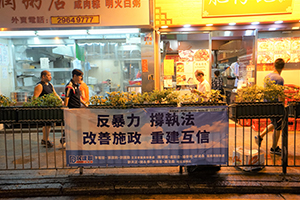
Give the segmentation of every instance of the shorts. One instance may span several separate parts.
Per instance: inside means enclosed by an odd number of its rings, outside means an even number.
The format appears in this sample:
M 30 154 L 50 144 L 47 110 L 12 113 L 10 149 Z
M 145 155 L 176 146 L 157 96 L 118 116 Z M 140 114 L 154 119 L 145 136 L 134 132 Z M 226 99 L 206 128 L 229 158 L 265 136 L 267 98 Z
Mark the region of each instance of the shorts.
M 282 130 L 282 118 L 271 118 L 271 124 L 273 124 L 275 130 Z

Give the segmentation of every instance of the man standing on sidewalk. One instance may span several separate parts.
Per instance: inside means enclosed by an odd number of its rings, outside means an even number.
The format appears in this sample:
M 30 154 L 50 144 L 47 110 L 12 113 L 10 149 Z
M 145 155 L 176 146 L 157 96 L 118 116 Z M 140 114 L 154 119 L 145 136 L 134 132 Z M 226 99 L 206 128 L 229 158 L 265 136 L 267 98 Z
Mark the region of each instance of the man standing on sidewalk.
M 255 141 L 258 145 L 260 147 L 264 136 L 269 132 L 273 130 L 273 143 L 270 152 L 273 154 L 281 155 L 281 148 L 277 145 L 279 140 L 280 134 L 280 130 L 282 130 L 282 118 L 271 118 L 271 123 L 267 128 L 262 131 L 261 135 L 255 136 Z M 274 71 L 266 76 L 265 79 L 268 79 L 276 84 L 284 86 L 284 79 L 280 76 L 285 64 L 284 60 L 281 58 L 279 58 L 275 60 L 274 67 Z M 280 97 L 278 97 L 279 102 L 284 102 L 284 99 L 280 99 Z
M 81 103 L 86 107 L 88 107 L 88 103 L 83 101 L 83 100 L 81 97 L 81 93 L 79 87 L 79 83 L 82 81 L 83 77 L 83 73 L 82 71 L 78 69 L 74 69 L 72 72 L 72 78 L 68 84 L 66 85 L 65 92 L 65 98 L 64 105 L 68 107 L 69 108 L 79 108 L 81 107 Z M 60 141 L 64 148 L 65 144 L 65 136 L 63 133 L 63 137 Z
M 41 97 L 47 94 L 54 93 L 62 102 L 63 105 L 63 102 L 59 96 L 56 92 L 53 86 L 50 82 L 52 78 L 51 74 L 52 73 L 46 70 L 45 70 L 41 72 L 41 81 L 37 83 L 34 89 L 33 99 L 34 98 Z M 41 140 L 41 144 L 44 145 L 49 148 L 53 147 L 53 143 L 49 141 L 49 137 L 51 125 L 46 123 L 46 126 L 43 126 L 43 139 Z

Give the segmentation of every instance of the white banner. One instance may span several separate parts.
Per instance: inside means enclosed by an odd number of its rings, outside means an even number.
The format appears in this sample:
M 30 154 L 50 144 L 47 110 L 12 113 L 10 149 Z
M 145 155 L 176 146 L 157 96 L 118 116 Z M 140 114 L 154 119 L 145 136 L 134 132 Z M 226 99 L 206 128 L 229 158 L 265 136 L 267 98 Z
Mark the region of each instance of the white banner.
M 67 164 L 70 166 L 137 166 L 166 166 L 226 164 L 228 160 L 228 123 L 227 106 L 211 106 L 207 107 L 163 107 L 131 109 L 64 109 L 64 115 L 65 123 Z

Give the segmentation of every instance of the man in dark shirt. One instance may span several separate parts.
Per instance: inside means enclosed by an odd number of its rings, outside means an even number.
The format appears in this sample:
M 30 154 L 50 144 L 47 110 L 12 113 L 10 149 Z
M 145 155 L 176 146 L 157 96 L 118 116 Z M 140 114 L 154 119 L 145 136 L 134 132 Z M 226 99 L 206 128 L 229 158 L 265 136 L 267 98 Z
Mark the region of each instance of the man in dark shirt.
M 82 71 L 78 69 L 74 69 L 72 72 L 72 78 L 68 84 L 66 85 L 65 92 L 65 103 L 64 105 L 70 108 L 79 108 L 81 107 L 81 103 L 86 107 L 88 107 L 88 103 L 84 102 L 82 98 L 81 97 L 81 93 L 79 88 L 79 84 L 81 81 L 83 77 L 83 73 Z M 60 142 L 63 146 L 64 149 L 66 145 L 65 140 L 65 132 L 60 140 Z
M 59 96 L 56 92 L 53 86 L 50 82 L 52 78 L 51 74 L 49 71 L 45 70 L 41 72 L 41 81 L 37 83 L 34 89 L 33 99 L 34 98 L 41 97 L 47 94 L 49 94 L 54 93 L 62 102 L 63 105 L 63 102 Z M 49 135 L 51 126 L 49 124 L 45 124 L 47 125 L 43 127 L 43 139 L 41 140 L 41 144 L 46 146 L 47 147 L 53 147 L 53 143 L 49 141 Z
M 82 100 L 80 91 L 79 87 L 79 83 L 82 79 L 83 77 L 83 73 L 82 71 L 78 69 L 74 69 L 72 72 L 72 78 L 68 84 L 66 85 L 65 92 L 65 106 L 69 107 L 70 108 L 80 108 L 81 106 L 81 102 L 86 108 L 89 105 Z

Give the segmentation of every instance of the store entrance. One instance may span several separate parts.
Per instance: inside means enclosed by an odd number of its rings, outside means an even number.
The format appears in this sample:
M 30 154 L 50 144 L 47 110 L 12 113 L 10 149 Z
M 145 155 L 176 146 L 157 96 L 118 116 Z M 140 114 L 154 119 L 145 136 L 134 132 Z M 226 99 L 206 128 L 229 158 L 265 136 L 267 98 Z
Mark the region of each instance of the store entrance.
M 247 85 L 251 85 L 255 83 L 255 31 L 218 31 L 212 32 L 212 55 L 214 55 L 212 62 L 212 83 L 216 78 L 216 74 L 221 74 L 219 75 L 222 79 L 223 83 L 222 93 L 226 96 L 225 100 L 227 104 L 231 104 L 235 102 L 236 90 L 241 87 Z
M 229 104 L 233 103 L 235 95 L 236 89 L 244 84 L 253 84 L 255 81 L 254 72 L 255 66 L 253 65 L 255 57 L 254 54 L 255 48 L 255 31 L 212 31 L 214 32 L 199 33 L 169 34 L 162 34 L 160 46 L 162 62 L 162 71 L 163 89 L 173 88 L 177 90 L 182 94 L 190 94 L 190 90 L 197 87 L 198 82 L 195 76 L 195 71 L 199 69 L 204 72 L 205 80 L 211 85 L 212 89 L 220 90 L 222 94 L 226 95 L 225 102 Z M 222 80 L 222 88 L 214 88 L 213 81 L 218 78 Z M 215 77 L 215 72 L 219 76 Z

